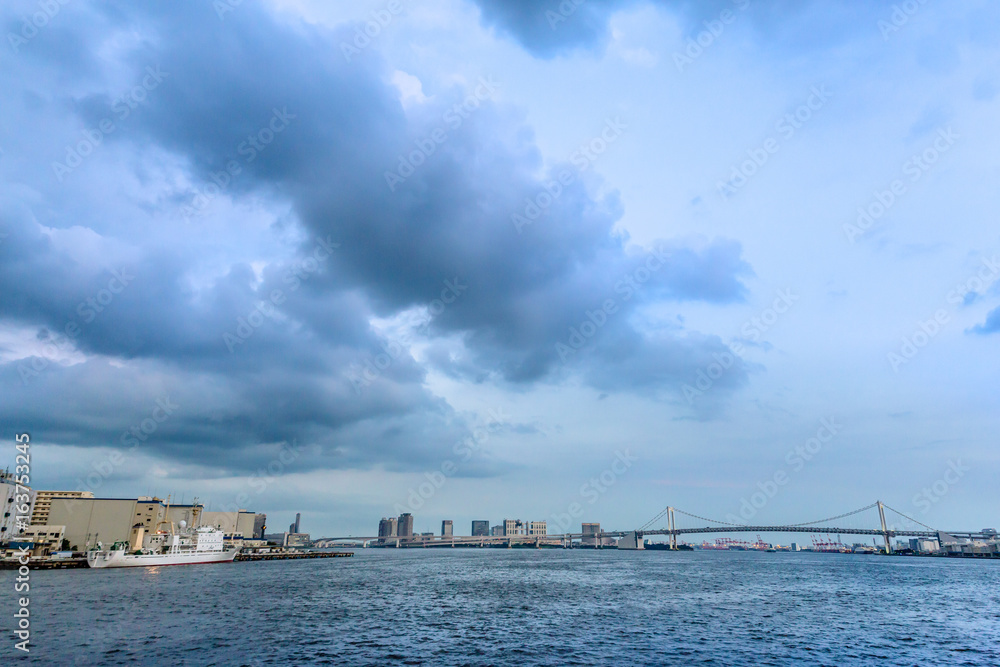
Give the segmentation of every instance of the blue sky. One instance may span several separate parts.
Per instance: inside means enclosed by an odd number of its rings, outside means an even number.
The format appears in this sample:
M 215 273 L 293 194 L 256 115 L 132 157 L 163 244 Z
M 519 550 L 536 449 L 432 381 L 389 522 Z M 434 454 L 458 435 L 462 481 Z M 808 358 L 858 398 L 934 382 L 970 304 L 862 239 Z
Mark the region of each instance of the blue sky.
M 448 517 L 462 535 L 472 519 L 558 519 L 579 502 L 583 519 L 622 529 L 639 526 L 668 504 L 711 517 L 736 517 L 757 492 L 754 522 L 797 522 L 883 501 L 925 523 L 951 529 L 992 526 L 1000 305 L 998 9 L 989 3 L 568 1 L 545 3 L 456 0 L 425 3 L 172 3 L 155 8 L 115 4 L 13 2 L 2 10 L 0 138 L 0 416 L 9 436 L 27 429 L 34 439 L 33 475 L 39 488 L 89 488 L 99 495 L 169 494 L 269 513 L 272 528 L 287 525 L 297 510 L 313 535 L 371 532 L 381 516 L 413 510 L 417 530 L 434 530 Z

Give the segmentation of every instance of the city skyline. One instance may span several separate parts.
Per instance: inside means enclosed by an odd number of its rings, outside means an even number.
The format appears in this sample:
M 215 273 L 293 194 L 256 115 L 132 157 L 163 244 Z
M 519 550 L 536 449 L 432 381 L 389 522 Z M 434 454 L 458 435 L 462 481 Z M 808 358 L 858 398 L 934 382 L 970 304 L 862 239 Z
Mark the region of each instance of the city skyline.
M 987 3 L 859 3 L 627 0 L 536 7 L 492 0 L 453 0 L 389 7 L 385 0 L 333 5 L 309 0 L 203 4 L 66 3 L 40 27 L 22 21 L 41 9 L 19 0 L 0 9 L 8 37 L 0 55 L 5 96 L 0 127 L 0 420 L 32 436 L 32 486 L 114 497 L 174 495 L 265 512 L 275 527 L 300 519 L 313 535 L 369 532 L 376 518 L 411 512 L 418 531 L 439 533 L 443 516 L 463 528 L 494 511 L 560 525 L 640 526 L 667 505 L 697 508 L 709 516 L 782 525 L 881 500 L 932 526 L 973 529 L 996 524 L 988 492 L 1000 469 L 994 438 L 1000 331 L 1000 238 L 995 221 L 995 154 L 1000 153 L 997 6 Z
M 55 664 L 619 664 L 939 664 L 1000 665 L 1000 521 L 995 500 L 1000 353 L 1000 3 L 987 0 L 382 0 L 5 0 L 0 8 L 0 423 L 8 426 L 0 474 L 0 577 L 7 592 L 7 654 Z

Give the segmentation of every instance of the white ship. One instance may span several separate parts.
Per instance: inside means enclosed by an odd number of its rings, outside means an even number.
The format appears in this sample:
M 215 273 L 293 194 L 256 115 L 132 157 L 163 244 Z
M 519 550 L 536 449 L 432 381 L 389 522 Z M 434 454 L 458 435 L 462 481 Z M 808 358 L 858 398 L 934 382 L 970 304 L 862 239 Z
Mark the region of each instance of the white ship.
M 180 533 L 174 530 L 162 531 L 146 534 L 143 527 L 139 524 L 133 529 L 132 540 L 115 542 L 111 548 L 104 550 L 99 542 L 97 549 L 87 552 L 87 562 L 90 568 L 157 566 L 232 562 L 240 549 L 224 549 L 224 533 L 213 527 L 201 527 L 185 533 L 185 521 L 180 521 Z

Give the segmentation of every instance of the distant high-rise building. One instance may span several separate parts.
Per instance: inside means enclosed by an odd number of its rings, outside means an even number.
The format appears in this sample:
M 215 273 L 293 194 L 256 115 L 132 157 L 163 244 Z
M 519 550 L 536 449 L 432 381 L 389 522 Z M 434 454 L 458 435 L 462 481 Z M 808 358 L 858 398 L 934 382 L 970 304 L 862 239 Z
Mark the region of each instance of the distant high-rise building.
M 504 536 L 504 525 L 497 525 L 490 528 L 490 536 Z
M 519 520 L 505 519 L 503 522 L 503 536 L 511 536 L 526 535 L 526 523 Z
M 397 537 L 398 523 L 398 519 L 395 517 L 391 517 L 387 518 L 383 517 L 379 523 L 378 538 L 388 538 Z
M 453 520 L 442 520 L 441 535 L 443 537 L 449 537 L 453 536 Z
M 477 520 L 472 520 L 472 529 L 471 536 L 490 536 L 490 530 L 489 521 Z
M 397 535 L 402 538 L 412 537 L 414 535 L 413 530 L 413 516 L 409 513 L 403 513 L 398 517 L 397 531 Z
M 594 546 L 599 546 L 599 535 L 601 531 L 599 523 L 582 523 L 582 538 L 581 542 L 583 545 Z
M 259 513 L 254 516 L 253 538 L 262 540 L 266 529 L 266 514 Z
M 296 517 L 294 522 L 289 526 L 289 533 L 297 534 L 300 533 L 300 520 L 301 516 L 300 513 L 296 513 Z
M 543 536 L 547 534 L 547 525 L 546 521 L 532 521 L 527 524 L 528 529 L 527 534 L 530 536 Z

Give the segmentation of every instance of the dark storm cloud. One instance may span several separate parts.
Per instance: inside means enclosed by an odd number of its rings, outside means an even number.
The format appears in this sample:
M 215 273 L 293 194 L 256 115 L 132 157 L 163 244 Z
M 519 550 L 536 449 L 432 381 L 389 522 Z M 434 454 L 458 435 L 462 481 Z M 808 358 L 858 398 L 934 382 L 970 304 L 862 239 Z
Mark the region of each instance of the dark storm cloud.
M 796 0 L 547 0 L 540 2 L 525 0 L 472 0 L 480 7 L 482 23 L 504 35 L 511 36 L 535 57 L 550 58 L 575 50 L 594 51 L 602 49 L 608 41 L 610 17 L 614 12 L 646 4 L 656 5 L 678 14 L 689 37 L 710 28 L 706 22 L 718 24 L 721 12 L 728 10 L 734 16 L 746 13 L 753 25 L 772 39 L 798 49 L 812 48 L 841 39 L 856 26 L 859 16 L 863 14 L 874 24 L 891 2 L 879 2 L 864 6 L 843 1 L 832 7 L 825 3 L 813 3 Z M 812 4 L 823 5 L 823 17 L 808 15 Z M 807 24 L 793 28 L 789 26 L 792 18 L 800 18 Z M 717 24 L 716 33 L 725 27 Z
M 501 33 L 514 36 L 527 50 L 539 57 L 550 57 L 575 48 L 589 49 L 602 44 L 607 40 L 607 20 L 612 12 L 626 5 L 635 4 L 633 0 L 582 1 L 578 0 L 535 2 L 528 0 L 475 0 L 481 10 L 483 24 L 497 28 Z
M 37 329 L 42 340 L 65 334 L 68 322 L 77 323 L 70 347 L 90 357 L 72 366 L 38 358 L 8 362 L 0 371 L 7 394 L 0 417 L 35 424 L 36 437 L 69 444 L 121 446 L 122 435 L 167 395 L 181 406 L 142 446 L 160 454 L 229 470 L 252 469 L 263 445 L 295 439 L 312 447 L 302 466 L 344 467 L 380 464 L 402 469 L 437 464 L 466 432 L 468 421 L 423 387 L 426 371 L 405 350 L 360 393 L 348 372 L 380 352 L 387 343 L 368 325 L 372 315 L 390 317 L 417 306 L 431 309 L 429 364 L 457 377 L 525 383 L 576 374 L 602 389 L 673 388 L 724 347 L 719 339 L 684 330 L 648 328 L 639 316 L 646 305 L 697 300 L 721 305 L 742 300 L 750 270 L 737 243 L 722 239 L 665 240 L 652 248 L 636 248 L 615 227 L 623 208 L 615 192 L 595 197 L 597 182 L 578 173 L 534 223 L 520 234 L 511 217 L 552 183 L 530 133 L 516 112 L 489 100 L 499 83 L 488 76 L 437 96 L 439 100 L 404 112 L 385 66 L 372 57 L 347 64 L 336 47 L 353 28 L 331 31 L 282 20 L 253 3 L 244 3 L 220 20 L 208 3 L 177 3 L 149 7 L 125 3 L 63 9 L 74 31 L 73 49 L 39 39 L 21 62 L 23 97 L 66 124 L 91 129 L 115 112 L 116 98 L 153 68 L 165 73 L 120 130 L 105 136 L 98 155 L 72 176 L 117 182 L 142 161 L 141 174 L 166 192 L 154 214 L 126 218 L 108 197 L 85 200 L 72 181 L 57 185 L 49 168 L 53 157 L 24 157 L 27 186 L 53 200 L 47 205 L 5 189 L 7 238 L 0 248 L 0 320 Z M 287 256 L 266 262 L 234 261 L 207 280 L 200 268 L 219 252 L 199 243 L 199 197 L 289 203 L 302 239 Z M 616 305 L 604 324 L 571 354 L 559 353 L 577 327 L 610 300 Z M 82 73 L 68 94 L 31 75 L 66 65 Z M 167 158 L 177 163 L 193 185 L 160 180 L 148 165 Z M 745 382 L 746 370 L 738 361 L 723 391 Z M 300 271 L 323 245 L 335 244 L 306 276 Z
M 241 152 L 235 149 L 259 128 L 246 118 L 267 119 L 275 106 L 294 114 L 293 126 L 256 155 L 250 172 L 242 183 L 274 188 L 276 183 L 294 200 L 303 222 L 319 237 L 332 236 L 349 249 L 333 262 L 325 284 L 363 287 L 383 315 L 434 300 L 448 280 L 467 286 L 467 293 L 433 321 L 436 332 L 461 331 L 488 368 L 516 381 L 536 379 L 546 373 L 558 335 L 604 294 L 610 294 L 632 261 L 612 228 L 622 211 L 615 193 L 594 201 L 580 177 L 564 190 L 544 218 L 521 236 L 509 218 L 544 185 L 533 175 L 542 162 L 529 133 L 510 113 L 484 100 L 492 88 L 504 85 L 485 75 L 474 87 L 484 94 L 455 113 L 465 91 L 454 91 L 448 102 L 405 116 L 391 88 L 379 83 L 380 72 L 365 70 L 336 58 L 318 62 L 315 54 L 336 38 L 274 26 L 267 39 L 255 39 L 265 21 L 250 9 L 233 15 L 226 31 L 235 55 L 211 57 L 168 43 L 162 51 L 144 54 L 149 61 L 169 64 L 173 86 L 184 93 L 160 95 L 138 121 L 159 143 L 185 152 L 207 177 Z M 671 262 L 649 287 L 673 298 L 723 302 L 739 298 L 743 288 L 735 276 L 746 269 L 736 244 L 717 241 L 701 254 L 684 247 L 673 248 Z M 217 22 L 197 23 L 191 28 L 173 14 L 162 19 L 195 38 L 200 30 L 206 43 L 216 42 Z M 414 162 L 414 150 L 427 154 L 408 177 L 400 162 Z M 387 183 L 386 172 L 404 174 L 403 183 Z M 446 140 L 427 143 L 439 130 Z M 253 80 L 240 75 L 249 68 L 255 72 Z

